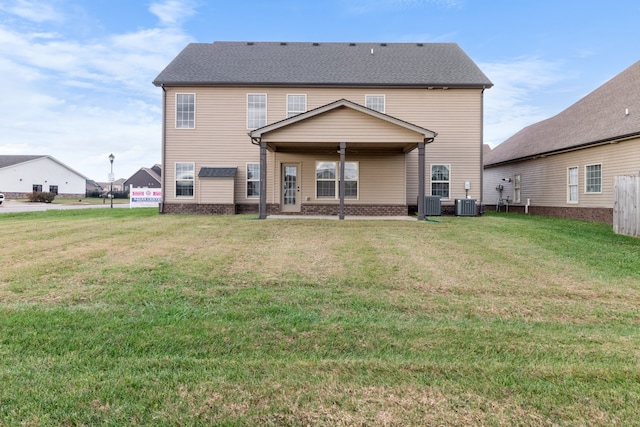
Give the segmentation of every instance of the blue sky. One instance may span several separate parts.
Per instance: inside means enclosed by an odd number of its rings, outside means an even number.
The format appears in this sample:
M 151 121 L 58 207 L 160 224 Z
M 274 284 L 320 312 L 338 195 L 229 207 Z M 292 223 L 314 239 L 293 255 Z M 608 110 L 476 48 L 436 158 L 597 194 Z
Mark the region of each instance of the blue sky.
M 116 177 L 128 177 L 141 167 L 160 163 L 161 125 L 161 90 L 150 83 L 188 42 L 237 41 L 393 42 L 457 42 L 496 85 L 485 93 L 485 142 L 495 146 L 525 126 L 558 113 L 640 59 L 640 34 L 637 30 L 640 4 L 637 0 L 598 1 L 592 0 L 324 0 L 320 1 L 262 0 L 211 1 L 199 0 L 0 0 L 0 154 L 49 154 L 93 180 L 106 181 L 109 170 L 108 154 L 115 154 L 114 171 Z

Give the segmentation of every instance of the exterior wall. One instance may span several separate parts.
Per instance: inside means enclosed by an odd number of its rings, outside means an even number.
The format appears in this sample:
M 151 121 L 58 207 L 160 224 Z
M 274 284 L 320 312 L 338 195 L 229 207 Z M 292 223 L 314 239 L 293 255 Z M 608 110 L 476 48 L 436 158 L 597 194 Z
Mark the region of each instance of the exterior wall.
M 482 119 L 481 115 L 482 89 L 437 89 L 287 88 L 248 87 L 244 88 L 185 87 L 181 88 L 166 88 L 166 144 L 164 156 L 165 203 L 198 203 L 199 186 L 196 181 L 196 196 L 192 199 L 175 198 L 175 162 L 196 162 L 195 174 L 201 166 L 219 167 L 238 166 L 238 173 L 235 179 L 235 202 L 240 205 L 259 203 L 257 199 L 247 199 L 246 194 L 246 163 L 259 163 L 259 148 L 251 143 L 247 133 L 247 93 L 267 94 L 267 124 L 286 119 L 287 94 L 307 94 L 307 111 L 344 98 L 364 106 L 366 94 L 385 94 L 385 113 L 438 133 L 434 143 L 427 145 L 426 153 L 427 159 L 426 190 L 430 195 L 430 164 L 451 164 L 450 199 L 442 202 L 453 204 L 454 198 L 465 198 L 464 181 L 471 181 L 470 197 L 480 199 L 481 167 L 480 163 Z M 373 182 L 376 188 L 368 186 L 365 176 L 367 169 L 362 169 L 361 181 L 363 196 L 360 200 L 363 204 L 377 202 L 391 204 L 416 205 L 418 189 L 418 156 L 415 150 L 402 158 L 403 165 L 398 165 L 400 158 L 392 160 L 396 166 L 390 167 L 389 158 L 365 159 L 376 164 Z M 195 129 L 175 129 L 175 105 L 176 93 L 196 93 Z M 267 203 L 279 203 L 280 154 L 269 153 Z M 378 131 L 384 132 L 397 127 L 384 123 L 372 133 L 372 128 L 353 129 L 348 120 L 331 127 L 322 129 L 323 133 L 329 131 L 336 139 L 340 135 L 368 135 L 374 141 Z M 403 189 L 389 190 L 383 187 L 387 182 L 385 174 L 392 175 L 392 181 L 401 177 Z M 314 171 L 305 164 L 313 159 L 301 155 L 306 190 L 309 186 L 307 182 Z M 281 136 L 291 138 L 296 130 L 296 125 L 281 130 Z M 305 126 L 305 133 L 300 135 L 302 143 L 314 138 Z M 408 131 L 395 129 L 397 138 L 404 138 Z M 347 151 L 347 161 L 358 160 L 356 155 Z M 318 122 L 333 118 L 329 115 L 318 117 Z M 303 201 L 312 196 L 308 192 L 303 195 Z M 403 177 L 395 176 L 401 170 Z M 389 133 L 384 139 L 393 137 Z M 402 200 L 396 199 L 402 193 Z
M 198 192 L 199 197 L 198 202 L 202 204 L 228 204 L 233 205 L 235 201 L 234 198 L 234 178 L 196 178 L 200 190 Z
M 86 178 L 81 176 L 48 157 L 44 157 L 0 169 L 0 191 L 4 193 L 7 198 L 22 198 L 33 191 L 33 185 L 41 185 L 43 192 L 50 192 L 50 186 L 58 185 L 58 197 L 85 197 L 86 191 Z
M 564 217 L 611 223 L 613 219 L 614 183 L 615 176 L 626 175 L 637 175 L 640 168 L 640 137 L 616 143 L 603 145 L 497 167 L 490 167 L 484 170 L 484 197 L 486 205 L 495 205 L 498 195 L 495 188 L 499 183 L 504 186 L 503 197 L 509 196 L 513 201 L 513 177 L 517 174 L 521 174 L 521 203 L 510 203 L 509 211 L 523 210 L 528 198 L 530 202 L 529 213 Z M 602 167 L 602 193 L 586 193 L 585 184 L 585 166 L 599 163 Z M 571 167 L 578 167 L 578 202 L 572 203 L 567 201 L 567 169 Z

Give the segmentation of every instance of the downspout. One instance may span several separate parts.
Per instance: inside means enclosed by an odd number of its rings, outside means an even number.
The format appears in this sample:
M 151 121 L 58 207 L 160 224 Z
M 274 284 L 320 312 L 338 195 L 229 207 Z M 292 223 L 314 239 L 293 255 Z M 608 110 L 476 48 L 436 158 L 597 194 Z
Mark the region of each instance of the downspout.
M 485 87 L 483 86 L 481 93 L 480 118 L 480 197 L 479 204 L 480 210 L 479 214 L 484 215 L 483 194 L 484 159 L 483 160 L 484 146 L 484 95 Z
M 164 210 L 165 200 L 166 188 L 165 182 L 166 159 L 166 108 L 166 90 L 163 83 L 160 87 L 161 87 L 163 91 L 163 97 L 162 104 L 163 102 L 162 125 L 162 135 L 161 137 L 162 141 L 161 164 L 162 165 L 161 172 L 161 188 L 162 190 L 161 203 L 159 207 L 159 213 L 162 214 L 166 211 Z

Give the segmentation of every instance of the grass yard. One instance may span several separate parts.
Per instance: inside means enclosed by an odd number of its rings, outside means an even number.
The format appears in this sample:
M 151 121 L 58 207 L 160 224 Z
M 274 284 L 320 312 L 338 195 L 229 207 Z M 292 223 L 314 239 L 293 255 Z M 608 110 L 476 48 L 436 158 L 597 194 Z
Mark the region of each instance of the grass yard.
M 157 215 L 157 209 L 91 209 L 0 215 L 0 425 L 45 425 L 410 426 L 585 426 L 640 426 L 640 239 L 615 235 L 608 225 L 525 216 L 443 217 L 436 222 L 281 220 L 256 221 L 253 216 L 205 216 Z

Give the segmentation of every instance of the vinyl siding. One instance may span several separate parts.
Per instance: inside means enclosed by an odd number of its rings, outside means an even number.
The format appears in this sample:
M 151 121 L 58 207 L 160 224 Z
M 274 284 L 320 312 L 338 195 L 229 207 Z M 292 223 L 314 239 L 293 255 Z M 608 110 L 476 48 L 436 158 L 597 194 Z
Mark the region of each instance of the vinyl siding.
M 614 176 L 625 175 L 638 175 L 640 167 L 640 137 L 617 143 L 598 146 L 502 166 L 486 168 L 484 180 L 485 203 L 494 204 L 499 193 L 494 189 L 499 183 L 505 186 L 504 195 L 513 198 L 513 183 L 505 182 L 501 178 L 512 178 L 516 174 L 522 174 L 521 193 L 521 205 L 525 205 L 528 198 L 533 206 L 560 207 L 564 206 L 592 208 L 613 208 Z M 585 193 L 585 165 L 601 164 L 602 168 L 602 193 Z M 578 203 L 567 203 L 567 171 L 569 167 L 578 167 Z
M 263 93 L 267 95 L 267 122 L 273 123 L 286 118 L 287 94 L 307 94 L 307 109 L 313 109 L 344 98 L 364 106 L 366 94 L 385 94 L 385 110 L 387 114 L 438 133 L 434 143 L 427 145 L 427 194 L 430 188 L 428 171 L 430 164 L 451 164 L 451 198 L 464 197 L 464 180 L 472 181 L 470 196 L 480 198 L 481 103 L 482 89 L 433 89 L 329 88 L 262 88 L 168 87 L 166 91 L 166 119 L 165 176 L 166 182 L 165 201 L 174 202 L 175 162 L 196 162 L 196 176 L 201 166 L 238 166 L 238 173 L 235 179 L 235 203 L 257 203 L 256 199 L 246 199 L 246 162 L 259 162 L 259 148 L 251 143 L 246 125 L 247 93 Z M 295 138 L 300 137 L 302 141 L 312 139 L 310 129 L 317 125 L 319 130 L 324 124 L 323 132 L 332 131 L 326 136 L 338 141 L 345 136 L 376 141 L 401 140 L 415 138 L 415 133 L 388 123 L 359 120 L 360 128 L 352 126 L 354 122 L 328 114 L 313 119 L 301 126 L 290 126 L 274 132 L 268 137 Z M 364 183 L 365 175 L 361 178 L 362 196 L 358 202 L 369 203 L 388 197 L 384 202 L 394 204 L 398 194 L 404 194 L 401 203 L 414 204 L 417 197 L 418 151 L 413 150 L 398 169 L 397 159 L 370 160 L 380 166 L 375 178 L 388 174 L 395 179 L 399 170 L 403 173 L 404 189 L 392 191 L 392 195 L 370 191 L 367 186 L 384 184 L 385 178 Z M 175 98 L 176 93 L 196 93 L 195 129 L 175 129 Z M 279 165 L 272 153 L 268 154 L 268 203 L 276 203 L 275 185 L 279 185 Z M 194 203 L 198 200 L 201 183 L 196 179 Z M 178 202 L 187 203 L 189 199 L 180 198 Z M 355 111 L 349 111 L 355 115 L 363 115 Z M 305 156 L 297 156 L 306 163 Z M 296 135 L 303 127 L 305 131 Z
M 234 204 L 234 178 L 202 178 L 197 180 L 199 184 L 198 199 L 199 203 L 208 204 Z

